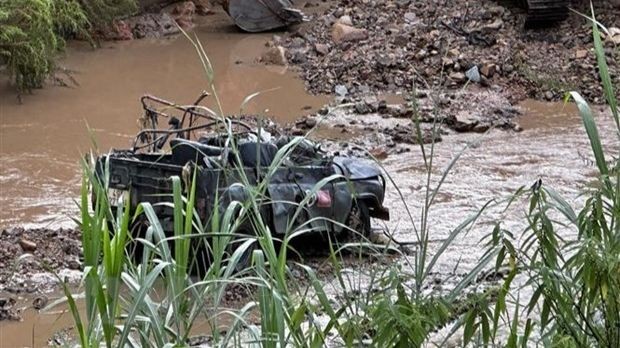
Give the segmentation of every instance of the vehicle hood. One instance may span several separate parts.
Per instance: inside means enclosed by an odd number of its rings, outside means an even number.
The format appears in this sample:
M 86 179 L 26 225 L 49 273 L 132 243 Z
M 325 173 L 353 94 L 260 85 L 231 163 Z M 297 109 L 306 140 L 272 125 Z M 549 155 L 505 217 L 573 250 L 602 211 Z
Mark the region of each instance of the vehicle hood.
M 334 157 L 333 162 L 339 170 L 336 172 L 341 172 L 344 176 L 351 180 L 360 180 L 378 177 L 382 176 L 382 172 L 379 166 L 368 160 L 358 158 L 342 157 Z

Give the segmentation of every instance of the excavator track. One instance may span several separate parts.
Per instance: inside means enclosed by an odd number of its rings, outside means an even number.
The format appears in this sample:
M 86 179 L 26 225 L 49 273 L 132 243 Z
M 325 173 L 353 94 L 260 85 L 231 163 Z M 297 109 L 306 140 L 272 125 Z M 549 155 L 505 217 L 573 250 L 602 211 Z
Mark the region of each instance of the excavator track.
M 547 25 L 565 20 L 569 14 L 569 0 L 526 0 L 528 16 L 526 20 L 526 26 L 538 26 Z

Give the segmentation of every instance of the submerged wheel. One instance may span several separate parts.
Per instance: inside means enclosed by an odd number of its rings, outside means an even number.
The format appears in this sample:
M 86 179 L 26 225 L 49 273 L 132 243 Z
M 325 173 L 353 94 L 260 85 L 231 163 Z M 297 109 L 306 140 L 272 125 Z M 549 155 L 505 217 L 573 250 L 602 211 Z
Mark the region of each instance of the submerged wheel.
M 139 219 L 139 220 L 129 226 L 129 233 L 131 237 L 127 242 L 126 246 L 126 250 L 131 260 L 136 266 L 142 262 L 144 247 L 143 243 L 137 240 L 137 239 L 146 237 L 146 232 L 149 226 L 146 220 Z
M 229 243 L 227 247 L 227 251 L 230 259 L 234 253 L 248 238 L 243 236 L 254 236 L 255 233 L 251 224 L 249 221 L 245 221 L 235 232 L 235 236 Z M 236 272 L 240 272 L 250 267 L 251 266 L 252 258 L 253 251 L 257 248 L 256 242 L 254 242 L 245 250 L 244 250 L 234 268 Z
M 528 14 L 525 25 L 528 27 L 542 26 L 551 24 L 565 20 L 569 14 L 569 0 L 525 0 Z
M 345 239 L 351 239 L 359 241 L 361 239 L 370 237 L 371 232 L 371 228 L 369 208 L 365 202 L 361 200 L 356 200 L 358 201 L 354 201 L 346 223 L 348 227 L 357 232 L 356 234 L 349 230 L 344 231 L 345 233 Z

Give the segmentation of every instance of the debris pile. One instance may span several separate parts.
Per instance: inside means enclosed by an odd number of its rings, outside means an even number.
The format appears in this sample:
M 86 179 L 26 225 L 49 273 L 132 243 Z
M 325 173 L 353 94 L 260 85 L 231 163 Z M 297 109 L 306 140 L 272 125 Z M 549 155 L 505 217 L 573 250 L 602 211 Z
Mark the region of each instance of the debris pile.
M 412 87 L 441 86 L 458 89 L 467 83 L 479 85 L 484 88 L 493 88 L 514 101 L 529 98 L 559 100 L 565 91 L 575 89 L 581 91 L 590 101 L 601 102 L 602 95 L 595 69 L 596 60 L 592 51 L 591 25 L 575 13 L 566 21 L 554 27 L 531 30 L 524 30 L 525 13 L 521 8 L 499 6 L 496 1 L 478 0 L 444 2 L 439 6 L 435 0 L 402 0 L 390 2 L 371 0 L 347 0 L 335 2 L 333 6 L 290 35 L 273 38 L 272 46 L 285 48 L 288 61 L 299 66 L 310 90 L 318 94 L 337 94 L 345 87 L 349 95 L 357 96 L 375 92 L 411 91 Z M 620 35 L 620 8 L 610 3 L 598 1 L 595 9 L 600 16 L 596 18 L 611 29 L 605 39 L 605 49 L 610 62 L 612 79 L 620 77 L 618 64 L 620 52 L 617 48 Z

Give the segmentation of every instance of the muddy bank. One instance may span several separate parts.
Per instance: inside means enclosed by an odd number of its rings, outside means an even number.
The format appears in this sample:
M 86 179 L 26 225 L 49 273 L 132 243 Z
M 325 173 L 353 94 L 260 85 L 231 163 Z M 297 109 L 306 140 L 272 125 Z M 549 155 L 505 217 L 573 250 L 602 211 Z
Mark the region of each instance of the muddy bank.
M 59 277 L 70 276 L 75 270 L 79 277 L 81 266 L 82 249 L 81 245 L 80 232 L 74 229 L 37 229 L 10 228 L 1 230 L 0 241 L 0 292 L 21 293 L 28 293 L 45 292 L 56 287 L 57 279 L 49 272 L 65 270 Z
M 298 66 L 309 90 L 315 93 L 333 93 L 361 97 L 371 92 L 396 92 L 409 93 L 415 88 L 424 88 L 428 85 L 456 90 L 468 83 L 499 92 L 513 102 L 528 98 L 543 100 L 559 100 L 565 91 L 578 90 L 596 104 L 603 101 L 596 71 L 592 43 L 591 27 L 582 17 L 573 13 L 567 21 L 549 28 L 523 30 L 525 12 L 509 3 L 483 0 L 457 1 L 444 1 L 439 7 L 436 1 L 399 1 L 386 4 L 380 1 L 330 1 L 332 6 L 289 34 L 275 37 L 272 45 L 285 47 L 289 63 Z M 609 60 L 612 79 L 619 79 L 618 59 L 620 52 L 617 48 L 620 40 L 620 6 L 606 1 L 595 1 L 595 8 L 600 22 L 612 29 L 605 39 L 605 50 Z

